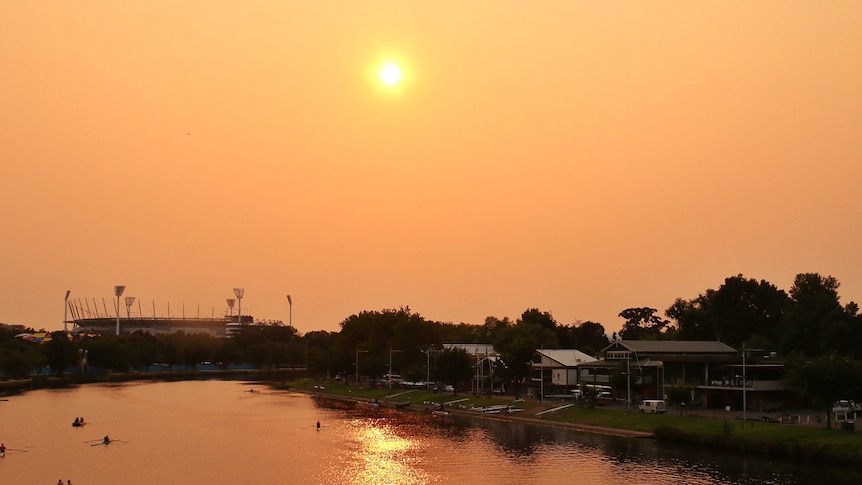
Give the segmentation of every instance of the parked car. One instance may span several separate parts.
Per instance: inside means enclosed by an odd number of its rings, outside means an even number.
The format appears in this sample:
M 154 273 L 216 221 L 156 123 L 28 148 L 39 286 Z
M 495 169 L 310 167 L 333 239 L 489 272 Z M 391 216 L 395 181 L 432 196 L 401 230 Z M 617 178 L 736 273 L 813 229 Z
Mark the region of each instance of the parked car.
M 663 400 L 644 400 L 639 403 L 638 408 L 641 412 L 657 414 L 655 413 L 665 413 L 667 409 L 666 402 Z

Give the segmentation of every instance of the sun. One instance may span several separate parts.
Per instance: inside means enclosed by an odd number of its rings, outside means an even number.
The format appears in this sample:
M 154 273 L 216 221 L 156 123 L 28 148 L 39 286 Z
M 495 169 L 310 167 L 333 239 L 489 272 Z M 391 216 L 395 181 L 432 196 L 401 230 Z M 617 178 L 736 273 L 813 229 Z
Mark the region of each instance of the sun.
M 379 72 L 379 78 L 386 86 L 396 86 L 402 80 L 402 72 L 399 66 L 393 63 L 385 63 L 381 68 Z

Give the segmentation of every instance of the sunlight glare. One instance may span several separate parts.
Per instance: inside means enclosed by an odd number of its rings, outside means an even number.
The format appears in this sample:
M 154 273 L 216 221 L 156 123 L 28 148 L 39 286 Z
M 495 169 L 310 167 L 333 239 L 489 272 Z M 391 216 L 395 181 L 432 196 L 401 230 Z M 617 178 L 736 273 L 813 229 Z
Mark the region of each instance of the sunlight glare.
M 379 77 L 384 84 L 388 86 L 393 86 L 397 85 L 400 81 L 402 77 L 402 72 L 398 65 L 391 63 L 385 63 L 382 67 L 379 73 Z

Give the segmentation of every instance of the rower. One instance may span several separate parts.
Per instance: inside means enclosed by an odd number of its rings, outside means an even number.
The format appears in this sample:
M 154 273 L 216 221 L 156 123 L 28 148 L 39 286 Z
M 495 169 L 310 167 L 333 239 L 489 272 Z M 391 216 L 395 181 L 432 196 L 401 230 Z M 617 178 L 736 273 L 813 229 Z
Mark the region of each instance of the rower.
M 109 444 L 111 441 L 108 435 L 104 435 L 106 436 L 103 439 L 103 443 L 105 444 Z
M 316 426 L 317 430 L 320 430 L 321 426 L 320 421 L 317 421 Z

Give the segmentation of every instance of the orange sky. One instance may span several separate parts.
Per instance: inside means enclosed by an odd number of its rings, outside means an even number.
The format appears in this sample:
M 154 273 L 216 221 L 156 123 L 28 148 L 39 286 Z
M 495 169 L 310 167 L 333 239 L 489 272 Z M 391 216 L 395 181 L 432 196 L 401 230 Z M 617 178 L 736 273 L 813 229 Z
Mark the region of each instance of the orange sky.
M 678 297 L 689 299 L 739 273 L 789 289 L 797 272 L 817 272 L 838 278 L 843 303 L 862 300 L 862 191 L 862 3 L 857 1 L 575 2 L 372 2 L 48 1 L 11 0 L 0 3 L 0 322 L 62 329 L 63 295 L 111 301 L 117 283 L 142 300 L 145 313 L 164 310 L 223 314 L 233 287 L 244 287 L 243 311 L 259 318 L 288 320 L 287 293 L 293 297 L 293 323 L 300 331 L 333 330 L 351 313 L 407 306 L 430 320 L 481 324 L 487 316 L 518 318 L 526 308 L 550 311 L 561 325 L 591 319 L 616 332 L 622 309 L 649 305 L 663 312 Z M 373 73 L 386 59 L 400 61 L 405 80 L 396 90 L 381 88 Z

